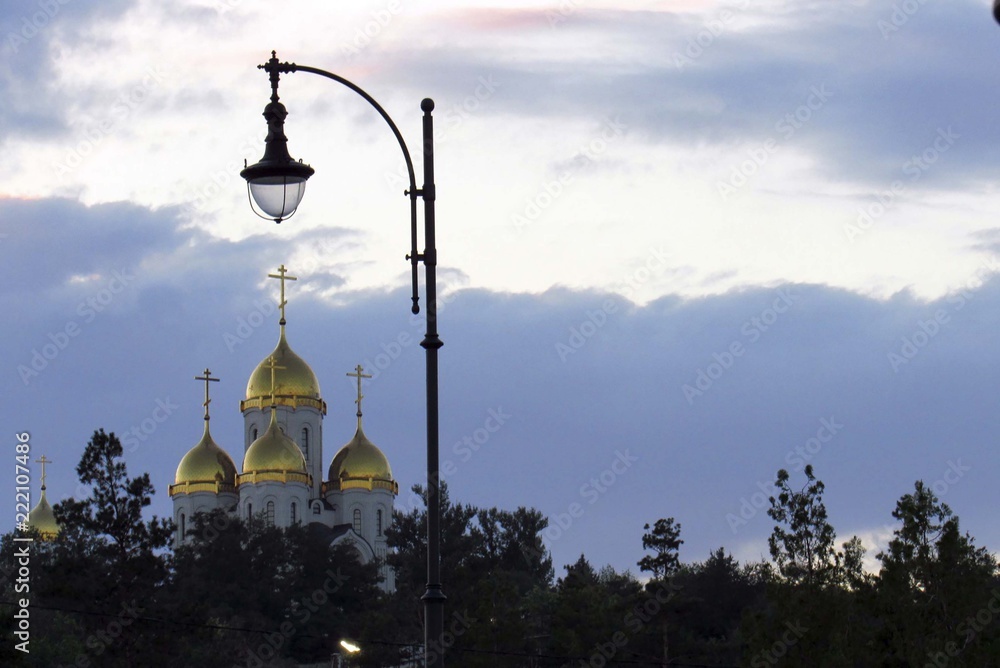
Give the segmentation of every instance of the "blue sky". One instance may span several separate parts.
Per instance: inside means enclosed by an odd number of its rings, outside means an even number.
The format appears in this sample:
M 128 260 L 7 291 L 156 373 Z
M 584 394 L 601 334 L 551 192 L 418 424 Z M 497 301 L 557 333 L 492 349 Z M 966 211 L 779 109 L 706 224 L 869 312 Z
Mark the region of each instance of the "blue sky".
M 0 143 L 0 251 L 4 259 L 4 419 L 12 433 L 31 431 L 34 455 L 52 458 L 48 488 L 54 501 L 77 492 L 74 467 L 90 434 L 99 427 L 130 435 L 129 470 L 150 472 L 158 491 L 153 511 L 169 515 L 168 489 L 178 458 L 200 438 L 202 389 L 193 377 L 209 366 L 223 381 L 213 388 L 213 435 L 239 461 L 239 404 L 248 376 L 277 340 L 276 285 L 264 277 L 283 262 L 300 279 L 289 288 L 289 341 L 318 373 L 329 408 L 324 453 L 329 459 L 353 433 L 352 371 L 358 362 L 379 372 L 366 389 L 366 433 L 387 452 L 402 490 L 423 480 L 423 324 L 408 311 L 408 214 L 398 146 L 374 110 L 347 89 L 303 72 L 281 78 L 290 151 L 316 168 L 299 213 L 280 227 L 252 216 L 238 170 L 262 154 L 267 78 L 255 68 L 276 48 L 280 58 L 335 71 L 364 87 L 388 110 L 415 152 L 422 97 L 435 98 L 441 311 L 442 458 L 455 499 L 486 506 L 540 508 L 554 524 L 546 538 L 558 568 L 584 553 L 595 563 L 636 570 L 643 524 L 673 515 L 683 526 L 682 560 L 701 560 L 721 544 L 744 560 L 761 557 L 771 525 L 760 503 L 778 468 L 816 467 L 840 540 L 859 533 L 875 551 L 891 532 L 894 503 L 920 478 L 933 485 L 979 542 L 996 551 L 997 392 L 1000 237 L 995 222 L 1000 138 L 995 121 L 1000 35 L 985 0 L 869 1 L 496 2 L 474 9 L 455 3 L 360 2 L 347 9 L 309 1 L 276 15 L 272 6 L 249 0 L 70 2 L 0 2 Z

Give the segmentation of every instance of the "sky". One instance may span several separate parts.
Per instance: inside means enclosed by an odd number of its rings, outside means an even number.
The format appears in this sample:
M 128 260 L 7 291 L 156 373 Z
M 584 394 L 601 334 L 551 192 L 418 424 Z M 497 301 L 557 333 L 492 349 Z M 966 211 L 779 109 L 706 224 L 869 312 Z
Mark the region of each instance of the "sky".
M 825 502 L 839 542 L 861 536 L 873 557 L 892 535 L 895 502 L 922 479 L 951 507 L 978 544 L 1000 552 L 997 520 L 1000 232 L 993 215 L 1000 200 L 1000 32 L 985 0 L 738 0 L 490 2 L 298 2 L 284 12 L 254 0 L 0 1 L 0 225 L 4 421 L 12 457 L 17 433 L 30 432 L 33 459 L 46 454 L 51 502 L 81 494 L 74 469 L 91 434 L 100 427 L 124 437 L 130 473 L 149 472 L 157 491 L 149 513 L 171 516 L 168 487 L 180 457 L 201 438 L 203 386 L 193 379 L 207 367 L 222 381 L 213 387 L 213 436 L 240 463 L 241 400 L 249 374 L 277 342 L 277 283 L 265 277 L 283 263 L 299 280 L 289 286 L 288 342 L 317 372 L 329 410 L 324 426 L 326 460 L 353 436 L 354 380 L 345 376 L 360 363 L 374 376 L 365 386 L 365 433 L 386 452 L 401 490 L 396 507 L 409 508 L 411 486 L 425 481 L 423 319 L 409 312 L 409 222 L 402 155 L 388 127 L 362 98 L 334 82 L 300 71 L 280 79 L 290 153 L 316 168 L 297 215 L 278 226 L 251 213 L 240 169 L 263 153 L 268 78 L 255 67 L 277 49 L 278 58 L 336 72 L 366 89 L 396 121 L 420 169 L 421 99 L 434 99 L 441 338 L 441 460 L 453 500 L 485 507 L 535 507 L 551 521 L 544 536 L 558 573 L 580 556 L 638 574 L 644 524 L 672 516 L 682 525 L 681 561 L 701 561 L 721 545 L 743 562 L 765 558 L 772 524 L 765 511 L 778 468 L 801 487 L 807 463 L 826 486 Z M 0 479 L 12 499 L 14 475 Z

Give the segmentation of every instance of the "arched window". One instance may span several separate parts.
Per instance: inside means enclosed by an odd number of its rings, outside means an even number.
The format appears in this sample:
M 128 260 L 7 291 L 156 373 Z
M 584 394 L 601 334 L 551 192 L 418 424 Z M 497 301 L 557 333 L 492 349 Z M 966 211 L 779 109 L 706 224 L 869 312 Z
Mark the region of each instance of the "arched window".
M 275 514 L 275 507 L 273 501 L 268 501 L 266 505 L 266 513 L 265 517 L 267 526 L 274 526 Z
M 360 509 L 355 509 L 353 512 L 353 528 L 356 533 L 361 534 L 362 526 L 362 513 Z
M 377 535 L 381 536 L 383 532 L 383 511 L 378 508 L 376 517 L 377 521 Z
M 255 441 L 258 437 L 258 429 L 254 426 L 251 430 L 251 442 Z
M 306 459 L 309 460 L 309 432 L 308 427 L 302 427 L 301 442 L 303 454 Z
M 290 513 L 291 524 L 293 525 L 297 524 L 297 507 L 295 502 L 291 502 Z
M 252 505 L 253 504 L 249 503 L 247 505 L 247 517 L 248 521 L 253 519 Z
M 321 509 L 320 504 L 321 503 L 317 502 L 313 504 L 313 514 L 319 514 L 321 513 Z
M 185 515 L 182 511 L 179 518 L 179 525 L 180 537 L 183 542 L 186 532 L 185 519 Z

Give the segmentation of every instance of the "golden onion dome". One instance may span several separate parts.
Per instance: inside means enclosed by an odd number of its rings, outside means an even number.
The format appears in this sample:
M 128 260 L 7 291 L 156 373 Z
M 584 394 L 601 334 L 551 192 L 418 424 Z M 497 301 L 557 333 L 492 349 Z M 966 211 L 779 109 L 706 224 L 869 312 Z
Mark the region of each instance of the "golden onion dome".
M 201 440 L 183 457 L 176 470 L 175 479 L 175 485 L 216 484 L 230 486 L 235 485 L 237 472 L 235 464 L 232 459 L 212 438 L 209 428 L 209 421 L 206 419 L 204 434 Z
M 261 408 L 272 404 L 272 373 L 270 362 L 272 357 L 276 366 L 274 372 L 274 402 L 278 405 L 312 405 L 325 411 L 325 407 L 322 403 L 318 378 L 308 364 L 291 349 L 287 342 L 283 325 L 278 343 L 273 352 L 256 367 L 247 384 L 246 399 L 241 406 L 241 410 L 252 405 Z
M 55 517 L 54 512 L 46 497 L 45 488 L 43 485 L 41 493 L 41 497 L 37 505 L 30 512 L 28 516 L 28 523 L 30 527 L 36 529 L 44 539 L 51 539 L 56 537 L 60 531 L 60 527 Z
M 297 444 L 283 433 L 277 422 L 276 412 L 272 407 L 269 426 L 265 433 L 253 442 L 246 452 L 243 464 L 243 475 L 271 472 L 300 474 L 308 476 L 305 458 Z
M 371 482 L 388 483 L 391 487 L 395 487 L 390 466 L 388 460 L 382 451 L 368 439 L 363 430 L 359 418 L 357 431 L 352 440 L 341 448 L 332 460 L 329 470 L 329 480 L 335 484 L 339 482 L 340 488 L 359 486 L 371 487 Z M 351 481 L 369 483 L 362 485 L 350 485 Z

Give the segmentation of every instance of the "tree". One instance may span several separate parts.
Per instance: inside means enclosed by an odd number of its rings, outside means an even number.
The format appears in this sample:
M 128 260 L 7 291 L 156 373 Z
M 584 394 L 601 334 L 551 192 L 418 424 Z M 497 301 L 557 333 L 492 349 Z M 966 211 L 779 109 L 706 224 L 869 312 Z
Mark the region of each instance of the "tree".
M 772 658 L 780 665 L 794 666 L 805 665 L 818 667 L 851 665 L 850 656 L 861 628 L 853 623 L 855 616 L 855 601 L 846 585 L 844 563 L 849 564 L 851 577 L 860 583 L 863 579 L 859 571 L 863 553 L 859 539 L 844 543 L 846 558 L 835 549 L 835 531 L 829 521 L 823 500 L 824 484 L 815 477 L 812 466 L 808 464 L 804 470 L 807 482 L 798 490 L 792 489 L 788 472 L 782 469 L 777 472 L 775 486 L 779 492 L 770 498 L 769 517 L 776 522 L 769 540 L 770 553 L 781 577 L 768 588 L 766 608 L 744 619 L 748 641 L 747 654 L 750 665 L 768 664 Z M 776 646 L 780 649 L 780 656 L 773 651 Z
M 678 591 L 683 593 L 678 601 L 683 611 L 675 617 L 672 651 L 675 658 L 682 657 L 685 662 L 709 664 L 719 662 L 735 665 L 739 662 L 742 652 L 742 639 L 740 635 L 740 625 L 743 612 L 757 604 L 764 594 L 763 583 L 752 568 L 740 566 L 737 561 L 721 547 L 709 554 L 707 561 L 681 567 L 674 579 Z
M 680 523 L 676 523 L 673 517 L 657 520 L 651 529 L 648 523 L 644 525 L 645 532 L 642 538 L 642 545 L 645 550 L 653 550 L 654 554 L 645 556 L 637 563 L 641 571 L 652 573 L 653 578 L 660 579 L 666 578 L 675 572 L 679 566 L 679 547 L 684 541 L 679 538 L 681 527 Z
M 975 617 L 984 609 L 988 610 L 997 572 L 997 564 L 989 551 L 974 546 L 972 538 L 960 531 L 958 517 L 921 481 L 916 481 L 913 492 L 900 498 L 892 515 L 900 524 L 886 550 L 877 556 L 882 565 L 877 585 L 881 616 L 885 622 L 882 639 L 890 656 L 897 660 L 923 665 L 929 655 L 942 651 L 951 643 L 960 648 L 964 665 L 984 665 L 997 659 L 1000 635 L 987 626 L 976 632 Z
M 681 525 L 672 518 L 658 519 L 651 529 L 648 523 L 644 525 L 645 532 L 642 538 L 643 549 L 653 550 L 654 554 L 644 556 L 638 563 L 640 570 L 653 573 L 653 578 L 647 586 L 660 587 L 664 580 L 674 575 L 679 568 L 679 547 L 684 541 L 679 538 Z M 662 622 L 662 658 L 664 666 L 669 663 L 669 635 L 668 608 L 664 606 L 658 611 Z
M 500 650 L 529 653 L 538 651 L 537 639 L 545 633 L 540 628 L 545 622 L 539 605 L 552 581 L 551 558 L 539 539 L 548 522 L 539 511 L 522 507 L 512 511 L 451 503 L 446 485 L 441 484 L 442 572 L 448 574 L 445 592 L 448 598 L 446 612 L 457 632 L 448 634 L 448 646 L 443 648 L 454 662 L 471 667 L 498 665 L 495 658 L 481 653 Z M 417 644 L 422 641 L 420 599 L 426 584 L 426 497 L 422 486 L 413 486 L 413 498 L 424 500 L 424 507 L 413 506 L 408 513 L 397 512 L 387 535 L 390 548 L 389 562 L 396 570 L 397 589 L 391 600 L 391 614 L 397 620 L 394 641 Z
M 796 492 L 790 488 L 788 471 L 782 469 L 778 471 L 775 485 L 779 490 L 777 497 L 770 497 L 770 506 L 767 513 L 776 523 L 768 542 L 771 556 L 777 564 L 780 572 L 790 583 L 813 589 L 830 584 L 836 580 L 837 562 L 834 546 L 835 532 L 828 519 L 822 496 L 826 486 L 814 477 L 812 465 L 807 465 L 804 470 L 808 482 Z
M 156 595 L 168 576 L 168 560 L 165 550 L 172 534 L 171 522 L 154 517 L 147 521 L 143 516 L 155 491 L 148 474 L 129 478 L 121 444 L 114 433 L 95 430 L 76 468 L 81 484 L 90 487 L 90 496 L 57 504 L 53 509 L 62 530 L 52 543 L 39 545 L 32 563 L 31 602 L 35 610 L 33 630 L 38 632 L 32 659 L 50 665 L 146 666 L 153 667 L 170 664 L 168 641 L 149 621 Z

